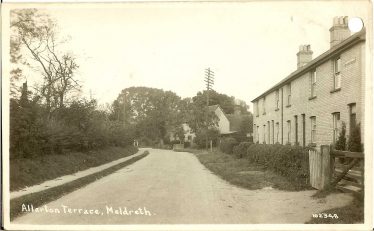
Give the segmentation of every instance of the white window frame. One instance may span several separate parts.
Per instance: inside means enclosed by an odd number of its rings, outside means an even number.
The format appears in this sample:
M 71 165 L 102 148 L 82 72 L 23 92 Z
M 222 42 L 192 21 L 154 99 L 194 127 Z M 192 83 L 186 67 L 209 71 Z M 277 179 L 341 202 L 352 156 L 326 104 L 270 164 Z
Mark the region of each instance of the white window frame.
M 341 87 L 341 70 L 342 66 L 341 63 L 341 59 L 340 57 L 336 57 L 338 58 L 334 59 L 334 90 L 340 89 Z
M 287 123 L 287 143 L 291 143 L 291 128 L 292 130 L 291 125 L 291 120 L 288 120 Z
M 263 125 L 263 143 L 266 143 L 266 125 Z
M 275 105 L 277 110 L 278 108 L 279 110 L 279 90 L 278 88 L 275 92 L 275 104 L 277 105 Z
M 274 142 L 278 143 L 279 141 L 279 122 L 277 122 L 276 125 L 276 141 Z
M 314 116 L 310 117 L 311 125 L 311 142 L 312 144 L 316 143 L 316 133 L 317 129 L 316 118 L 317 117 Z
M 290 106 L 291 104 L 291 83 L 287 84 L 287 106 Z
M 334 143 L 338 140 L 339 134 L 340 118 L 340 112 L 336 112 L 332 114 L 333 116 L 333 139 Z
M 263 97 L 263 101 L 262 106 L 263 114 L 266 114 L 266 97 L 267 96 Z
M 316 86 L 317 78 L 317 74 L 316 70 L 315 70 L 311 72 L 310 81 L 311 97 L 315 97 L 316 95 Z

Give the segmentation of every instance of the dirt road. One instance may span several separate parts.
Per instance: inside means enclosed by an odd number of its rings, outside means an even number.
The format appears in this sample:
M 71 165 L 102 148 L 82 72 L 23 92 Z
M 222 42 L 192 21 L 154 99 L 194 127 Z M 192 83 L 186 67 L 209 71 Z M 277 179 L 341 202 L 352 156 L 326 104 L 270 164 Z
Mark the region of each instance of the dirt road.
M 248 190 L 231 185 L 213 174 L 202 165 L 193 154 L 189 153 L 164 150 L 150 149 L 150 154 L 146 157 L 135 163 L 112 174 L 67 195 L 36 210 L 31 204 L 24 204 L 24 215 L 14 220 L 11 224 L 178 224 L 203 223 L 207 224 L 238 223 L 246 224 L 265 223 L 303 223 L 310 219 L 312 213 L 316 213 L 338 206 L 344 206 L 351 201 L 351 196 L 347 194 L 330 195 L 325 199 L 314 199 L 310 197 L 316 191 L 286 192 L 272 189 Z

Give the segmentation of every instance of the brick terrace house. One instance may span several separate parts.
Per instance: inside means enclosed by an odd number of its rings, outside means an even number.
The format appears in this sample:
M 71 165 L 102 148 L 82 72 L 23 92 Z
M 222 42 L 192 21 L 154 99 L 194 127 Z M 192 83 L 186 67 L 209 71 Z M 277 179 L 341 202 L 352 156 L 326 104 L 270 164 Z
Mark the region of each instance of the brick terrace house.
M 312 51 L 310 45 L 301 45 L 297 54 L 297 70 L 253 100 L 254 108 L 254 117 L 253 121 L 254 133 L 254 142 L 270 144 L 278 143 L 283 144 L 293 144 L 319 146 L 325 144 L 329 145 L 337 140 L 342 121 L 346 123 L 347 133 L 358 123 L 364 124 L 364 118 L 365 50 L 365 29 L 352 35 L 348 28 L 348 17 L 334 17 L 333 25 L 330 29 L 330 49 L 312 60 Z M 364 133 L 362 127 L 361 132 L 362 138 Z

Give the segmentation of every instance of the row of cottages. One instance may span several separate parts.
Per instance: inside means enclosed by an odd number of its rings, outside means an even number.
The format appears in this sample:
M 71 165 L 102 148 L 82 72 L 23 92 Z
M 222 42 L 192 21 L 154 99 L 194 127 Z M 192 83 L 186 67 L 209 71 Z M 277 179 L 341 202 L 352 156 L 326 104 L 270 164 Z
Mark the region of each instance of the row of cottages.
M 352 35 L 348 27 L 348 17 L 334 17 L 333 25 L 330 29 L 330 49 L 316 58 L 312 60 L 312 51 L 310 45 L 301 45 L 297 54 L 297 70 L 277 84 L 253 100 L 254 108 L 254 142 L 270 144 L 278 143 L 283 144 L 295 144 L 305 146 L 316 146 L 333 144 L 337 140 L 343 121 L 345 122 L 348 134 L 358 124 L 364 124 L 365 68 L 365 29 Z M 363 135 L 363 129 L 361 129 L 361 138 Z

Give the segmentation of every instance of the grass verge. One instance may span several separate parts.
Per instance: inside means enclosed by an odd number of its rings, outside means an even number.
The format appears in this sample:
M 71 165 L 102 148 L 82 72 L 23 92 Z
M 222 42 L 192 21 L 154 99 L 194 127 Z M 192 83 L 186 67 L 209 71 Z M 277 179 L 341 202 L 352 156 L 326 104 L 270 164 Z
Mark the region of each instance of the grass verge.
M 200 151 L 192 151 L 197 157 L 201 163 L 214 173 L 223 179 L 235 185 L 252 190 L 257 189 L 261 189 L 265 187 L 271 187 L 287 191 L 298 191 L 310 189 L 312 188 L 309 186 L 301 186 L 274 172 L 266 169 L 266 167 L 253 163 L 244 158 L 237 158 L 231 155 L 225 154 L 217 150 L 212 152 Z
M 10 191 L 14 191 L 30 186 L 39 184 L 45 181 L 54 179 L 64 175 L 69 175 L 79 171 L 85 170 L 89 168 L 94 167 L 125 157 L 135 154 L 139 150 L 131 145 L 127 147 L 110 147 L 100 150 L 85 152 L 75 152 L 57 155 L 50 155 L 40 156 L 30 159 L 23 158 L 10 160 Z
M 22 204 L 32 204 L 35 208 L 43 205 L 47 203 L 55 200 L 84 186 L 110 174 L 143 158 L 150 153 L 146 150 L 144 153 L 131 159 L 121 163 L 99 172 L 83 177 L 63 185 L 58 186 L 39 192 L 30 194 L 14 199 L 10 201 L 10 219 L 12 220 L 22 214 Z

